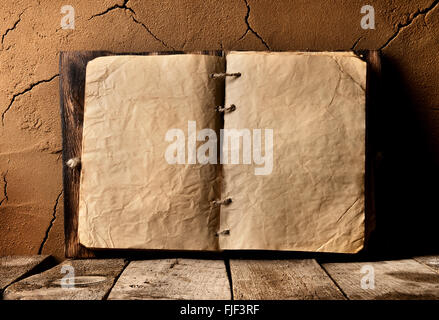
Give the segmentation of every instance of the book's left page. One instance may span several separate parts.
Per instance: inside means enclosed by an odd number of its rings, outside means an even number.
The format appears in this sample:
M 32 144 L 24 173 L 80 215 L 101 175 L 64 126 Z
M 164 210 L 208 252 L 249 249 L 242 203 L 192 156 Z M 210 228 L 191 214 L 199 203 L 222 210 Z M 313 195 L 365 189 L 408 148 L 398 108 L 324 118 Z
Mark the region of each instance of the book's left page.
M 219 221 L 219 208 L 210 204 L 219 196 L 217 164 L 202 164 L 194 160 L 190 150 L 190 143 L 201 144 L 194 136 L 194 132 L 207 128 L 218 132 L 220 123 L 214 106 L 223 104 L 224 90 L 222 82 L 209 79 L 211 73 L 224 72 L 224 61 L 222 57 L 198 54 L 177 54 L 149 56 L 113 56 L 96 58 L 88 63 L 86 73 L 85 99 L 81 167 L 78 232 L 81 245 L 92 248 L 195 250 L 218 250 L 217 232 Z

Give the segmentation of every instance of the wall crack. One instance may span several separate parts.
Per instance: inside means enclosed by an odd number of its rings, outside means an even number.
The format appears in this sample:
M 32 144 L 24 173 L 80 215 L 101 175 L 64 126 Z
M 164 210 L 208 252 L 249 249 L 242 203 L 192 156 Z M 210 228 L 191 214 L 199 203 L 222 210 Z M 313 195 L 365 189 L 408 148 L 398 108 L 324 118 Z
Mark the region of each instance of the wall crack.
M 7 186 L 8 184 L 6 176 L 7 176 L 8 171 L 7 170 L 3 176 L 3 180 L 4 184 L 3 191 L 4 196 L 2 200 L 0 200 L 0 206 L 6 201 L 8 201 Z
M 271 50 L 268 44 L 251 26 L 249 22 L 250 11 L 250 7 L 248 3 L 248 0 L 244 0 L 245 4 L 247 8 L 247 12 L 245 17 L 244 19 L 247 26 L 247 30 L 245 32 L 238 40 L 238 41 L 243 39 L 248 33 L 248 32 L 252 32 L 262 43 L 268 50 Z
M 19 15 L 18 20 L 14 22 L 13 26 L 7 29 L 6 30 L 4 34 L 3 34 L 1 38 L 1 43 L 3 49 L 4 40 L 7 35 L 9 32 L 14 30 L 18 25 L 21 20 L 21 17 L 27 9 L 26 7 Z
M 113 6 L 108 8 L 104 11 L 100 13 L 91 16 L 88 20 L 91 20 L 96 17 L 102 16 L 114 10 L 121 9 L 127 11 L 129 11 L 131 19 L 137 24 L 141 25 L 155 40 L 159 42 L 164 46 L 173 50 L 175 50 L 175 48 L 169 45 L 164 41 L 154 34 L 149 27 L 148 27 L 142 22 L 138 20 L 135 16 L 136 16 L 136 12 L 130 7 L 128 5 L 129 0 L 125 0 L 123 4 L 122 5 L 116 4 Z
M 48 239 L 49 234 L 57 217 L 56 218 L 56 213 L 59 201 L 60 198 L 63 193 L 63 190 L 61 190 L 57 197 L 54 205 L 52 214 L 52 218 L 47 229 L 45 233 L 45 235 L 41 244 L 38 251 L 38 254 L 41 254 L 44 246 L 46 243 Z
M 104 11 L 102 12 L 91 16 L 88 20 L 91 20 L 96 17 L 105 15 L 106 14 L 114 10 L 119 9 L 127 10 L 134 14 L 135 14 L 134 10 L 131 8 L 127 6 L 127 4 L 129 1 L 130 0 L 125 0 L 123 4 L 122 5 L 116 4 L 113 6 L 108 8 Z
M 131 16 L 132 20 L 136 23 L 141 25 L 153 38 L 161 43 L 166 47 L 171 49 L 174 50 L 175 50 L 175 48 L 169 45 L 159 38 L 143 23 L 138 20 L 132 15 Z
M 363 36 L 360 36 L 354 43 L 351 48 L 351 49 L 353 52 L 359 43 L 363 38 Z
M 396 32 L 378 49 L 382 50 L 385 48 L 399 35 L 400 31 L 410 26 L 415 20 L 417 18 L 422 15 L 426 15 L 427 14 L 432 10 L 439 4 L 439 0 L 435 0 L 430 6 L 424 9 L 420 10 L 419 10 L 413 14 L 411 18 L 410 17 L 406 23 L 398 23 Z
M 32 90 L 34 87 L 39 85 L 39 84 L 51 82 L 54 79 L 60 75 L 58 74 L 55 75 L 48 79 L 38 81 L 29 85 L 27 88 L 22 91 L 18 93 L 14 94 L 9 104 L 5 110 L 3 111 L 1 117 L 3 127 L 4 125 L 4 119 L 6 114 L 11 108 L 16 98 Z

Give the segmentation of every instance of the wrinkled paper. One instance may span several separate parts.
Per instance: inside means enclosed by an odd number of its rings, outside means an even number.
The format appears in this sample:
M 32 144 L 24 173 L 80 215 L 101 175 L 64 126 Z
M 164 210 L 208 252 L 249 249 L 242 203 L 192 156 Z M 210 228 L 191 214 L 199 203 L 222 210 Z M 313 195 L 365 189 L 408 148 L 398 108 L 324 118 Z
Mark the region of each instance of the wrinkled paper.
M 225 249 L 243 249 L 284 250 L 357 253 L 363 246 L 364 237 L 365 111 L 365 97 L 366 63 L 351 53 L 281 53 L 259 52 L 231 52 L 226 56 L 228 73 L 241 72 L 241 77 L 226 79 L 225 105 L 236 104 L 236 111 L 225 114 L 224 128 L 273 129 L 273 169 L 270 175 L 255 175 L 254 170 L 257 164 L 245 165 L 224 164 L 223 169 L 223 183 L 222 198 L 232 198 L 232 203 L 221 208 L 220 229 L 230 231 L 220 236 L 220 248 Z
M 239 78 L 228 77 L 225 81 L 206 77 L 210 72 L 224 72 L 224 58 L 204 55 L 128 56 L 101 57 L 90 62 L 87 67 L 79 212 L 79 236 L 81 244 L 93 248 L 125 248 L 191 250 L 247 249 L 337 252 L 358 252 L 364 245 L 365 100 L 366 64 L 352 53 L 307 53 L 231 52 L 226 55 L 227 72 L 242 72 Z M 265 129 L 273 129 L 273 170 L 269 175 L 254 175 L 258 164 L 183 164 L 169 165 L 164 157 L 169 142 L 165 141 L 165 133 L 172 128 L 181 128 L 187 133 L 188 121 L 196 121 L 197 129 L 211 128 L 219 132 L 219 117 L 213 107 L 223 102 L 225 94 L 225 106 L 236 105 L 236 110 L 224 115 L 224 129 L 262 129 L 262 141 Z M 212 200 L 232 198 L 230 205 L 212 206 Z
M 183 130 L 187 139 L 188 121 L 196 121 L 197 129 L 210 128 L 217 131 L 219 126 L 215 106 L 222 102 L 224 91 L 222 83 L 209 78 L 209 73 L 224 72 L 224 58 L 205 55 L 179 55 L 135 56 L 114 56 L 97 58 L 88 63 L 86 73 L 85 103 L 82 148 L 78 231 L 81 245 L 92 248 L 133 248 L 189 250 L 218 250 L 218 241 L 216 236 L 219 220 L 218 207 L 212 207 L 211 202 L 219 197 L 217 164 L 169 164 L 165 158 L 165 152 L 170 143 L 165 138 L 167 131 L 174 128 Z

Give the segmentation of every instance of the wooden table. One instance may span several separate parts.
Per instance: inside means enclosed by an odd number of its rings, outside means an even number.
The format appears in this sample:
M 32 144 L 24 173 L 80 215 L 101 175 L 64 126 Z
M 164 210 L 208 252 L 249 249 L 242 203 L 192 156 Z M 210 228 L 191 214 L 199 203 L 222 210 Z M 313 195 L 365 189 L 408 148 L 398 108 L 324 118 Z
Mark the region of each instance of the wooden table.
M 122 259 L 95 259 L 67 260 L 59 264 L 47 262 L 51 259 L 46 256 L 31 256 L 29 257 L 8 257 L 0 258 L 0 291 L 3 299 L 124 299 L 161 299 L 256 300 L 261 299 L 282 300 L 360 300 L 439 299 L 439 256 L 425 256 L 405 259 L 370 261 L 356 261 L 351 258 L 336 262 L 328 260 L 310 258 L 269 260 L 265 259 L 249 260 L 228 258 L 220 259 L 168 258 L 129 261 Z

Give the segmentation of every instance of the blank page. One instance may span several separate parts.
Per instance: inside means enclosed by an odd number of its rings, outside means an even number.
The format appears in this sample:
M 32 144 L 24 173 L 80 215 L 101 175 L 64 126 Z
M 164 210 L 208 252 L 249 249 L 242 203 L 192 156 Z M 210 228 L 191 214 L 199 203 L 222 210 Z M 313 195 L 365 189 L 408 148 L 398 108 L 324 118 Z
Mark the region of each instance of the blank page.
M 261 129 L 261 143 L 252 143 L 253 152 L 257 145 L 261 146 L 263 156 L 265 148 L 265 129 L 273 130 L 272 169 L 270 173 L 269 161 L 264 164 L 251 155 L 251 164 L 245 163 L 243 153 L 239 164 L 223 164 L 224 179 L 222 197 L 232 199 L 232 203 L 221 207 L 220 230 L 220 248 L 226 249 L 294 250 L 299 251 L 344 252 L 357 252 L 363 247 L 364 233 L 365 103 L 366 63 L 352 53 L 230 52 L 226 57 L 228 73 L 241 72 L 241 77 L 226 79 L 225 105 L 236 104 L 236 110 L 225 114 L 225 129 L 250 129 L 252 141 L 255 137 L 255 129 Z M 224 143 L 222 148 L 229 148 L 229 144 Z M 245 149 L 242 141 L 240 152 Z
M 166 150 L 172 142 L 165 140 L 168 131 L 174 129 L 183 130 L 187 146 L 188 132 L 188 121 L 195 121 L 197 130 L 204 128 L 219 130 L 215 106 L 222 102 L 224 91 L 221 81 L 209 79 L 209 73 L 225 71 L 223 58 L 214 56 L 191 54 L 142 56 L 113 56 L 94 59 L 87 66 L 86 81 L 79 211 L 79 233 L 80 243 L 90 248 L 119 248 L 197 250 L 216 250 L 218 245 L 216 234 L 218 227 L 218 207 L 212 207 L 211 202 L 219 197 L 217 173 L 217 164 L 188 164 L 187 158 L 183 164 L 169 164 L 165 158 Z

